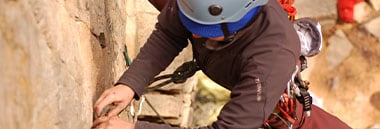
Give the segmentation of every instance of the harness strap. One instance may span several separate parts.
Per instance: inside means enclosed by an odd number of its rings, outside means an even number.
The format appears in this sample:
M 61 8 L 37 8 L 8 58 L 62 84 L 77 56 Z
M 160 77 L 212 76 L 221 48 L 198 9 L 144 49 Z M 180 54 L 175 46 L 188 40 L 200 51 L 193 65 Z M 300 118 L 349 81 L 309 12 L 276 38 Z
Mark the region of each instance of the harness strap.
M 231 34 L 229 31 L 227 23 L 221 23 L 221 28 L 223 32 L 225 39 L 224 37 L 224 41 L 226 44 L 232 41 L 234 37 L 234 34 Z

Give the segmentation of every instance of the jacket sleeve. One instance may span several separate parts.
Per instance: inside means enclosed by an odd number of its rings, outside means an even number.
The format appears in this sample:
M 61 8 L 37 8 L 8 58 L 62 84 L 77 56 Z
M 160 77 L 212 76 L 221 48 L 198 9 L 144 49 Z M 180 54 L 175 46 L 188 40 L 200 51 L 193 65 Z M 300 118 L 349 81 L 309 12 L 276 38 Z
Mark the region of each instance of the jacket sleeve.
M 141 49 L 139 53 L 132 63 L 130 67 L 124 73 L 121 77 L 116 84 L 124 84 L 131 87 L 135 91 L 136 95 L 135 98 L 139 98 L 142 94 L 145 88 L 153 78 L 166 68 L 179 53 L 182 49 L 188 45 L 187 38 L 191 35 L 182 25 L 179 20 L 178 14 L 173 4 L 167 4 L 161 12 L 158 17 L 158 22 L 155 27 L 155 29 L 150 36 L 147 41 Z

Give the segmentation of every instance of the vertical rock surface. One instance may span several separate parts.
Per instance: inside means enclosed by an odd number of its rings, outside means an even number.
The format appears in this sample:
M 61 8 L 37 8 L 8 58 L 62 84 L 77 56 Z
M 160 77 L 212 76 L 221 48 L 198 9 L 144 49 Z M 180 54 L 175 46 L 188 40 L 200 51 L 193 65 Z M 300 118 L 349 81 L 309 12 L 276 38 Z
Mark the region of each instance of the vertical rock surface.
M 105 89 L 111 87 L 119 78 L 127 68 L 128 60 L 132 61 L 154 27 L 158 11 L 146 1 L 134 0 L 44 0 L 33 1 L 25 0 L 6 0 L 0 2 L 0 104 L 0 114 L 6 117 L 0 117 L 0 129 L 90 129 L 93 119 L 93 103 Z M 185 84 L 191 86 L 186 88 L 179 87 L 175 88 L 180 94 L 162 95 L 176 100 L 167 103 L 175 102 L 182 107 L 174 115 L 181 116 L 170 123 L 182 126 L 187 126 L 190 118 L 192 91 L 197 79 L 193 79 Z M 186 49 L 176 61 L 170 67 L 166 73 L 173 72 L 176 67 L 185 61 L 191 60 L 190 49 Z M 169 105 L 155 105 L 159 106 L 171 106 Z M 165 110 L 171 115 L 171 111 Z M 168 108 L 159 108 L 164 110 Z M 163 99 L 159 97 L 155 99 Z
M 125 41 L 125 10 L 125 0 L 108 1 L 94 0 L 95 1 L 83 0 L 78 1 L 70 0 L 59 0 L 55 1 L 45 0 L 32 1 L 24 0 L 7 0 L 5 1 L 0 1 L 0 53 L 0 101 L 4 106 L 0 106 L 0 112 L 4 117 L 0 117 L 0 129 L 77 129 L 90 128 L 92 121 L 92 104 L 96 97 L 107 87 L 111 86 L 115 79 L 121 68 L 125 69 L 119 54 Z

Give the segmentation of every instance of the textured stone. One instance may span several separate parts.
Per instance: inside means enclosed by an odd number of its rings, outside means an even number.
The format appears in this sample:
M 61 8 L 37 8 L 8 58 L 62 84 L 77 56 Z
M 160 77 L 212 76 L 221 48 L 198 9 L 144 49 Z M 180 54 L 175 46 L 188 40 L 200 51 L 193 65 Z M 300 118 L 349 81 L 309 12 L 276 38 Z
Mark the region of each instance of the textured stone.
M 378 0 L 369 0 L 371 4 L 376 11 L 379 11 L 380 9 L 380 1 Z
M 91 122 L 92 113 L 91 108 L 91 91 L 90 86 L 95 84 L 93 78 L 96 75 L 91 71 L 92 65 L 92 58 L 86 58 L 92 54 L 85 50 L 91 50 L 89 39 L 90 34 L 84 23 L 76 23 L 75 20 L 70 18 L 68 14 L 58 7 L 57 3 L 51 1 L 50 6 L 43 6 L 49 3 L 41 1 L 29 3 L 22 1 L 14 1 L 14 3 L 8 2 L 0 4 L 5 6 L 1 7 L 2 17 L 5 17 L 1 27 L 2 33 L 7 37 L 3 37 L 1 56 L 0 58 L 5 59 L 2 63 L 1 71 L 7 71 L 1 77 L 2 82 L 8 82 L 0 85 L 7 87 L 3 102 L 7 104 L 6 110 L 1 110 L 2 114 L 6 112 L 11 119 L 8 118 L 4 119 L 0 118 L 6 128 L 34 129 L 45 128 L 86 128 Z M 86 72 L 89 76 L 83 76 Z M 82 42 L 82 44 L 77 43 Z
M 145 96 L 146 98 L 152 105 L 155 109 L 160 115 L 160 116 L 164 117 L 179 118 L 182 110 L 184 106 L 183 105 L 183 98 L 173 96 L 169 95 L 159 94 L 146 94 Z M 157 116 L 157 115 L 151 107 L 149 106 L 147 102 L 144 102 L 142 108 L 141 116 Z M 135 103 L 135 106 L 137 106 L 139 102 L 139 101 Z
M 136 44 L 138 38 L 137 37 L 137 25 L 138 23 L 136 21 L 137 18 L 135 8 L 136 10 L 136 0 L 127 0 L 126 6 L 126 21 L 127 19 L 126 24 L 126 43 L 128 47 L 127 48 L 129 56 L 131 59 L 135 58 L 137 53 L 136 54 L 137 49 Z
M 76 1 L 64 1 L 60 0 L 56 1 L 43 0 L 37 1 L 19 0 L 17 1 L 0 1 L 0 82 L 0 101 L 4 106 L 0 106 L 0 113 L 7 117 L 0 117 L 0 129 L 77 129 L 90 128 L 93 118 L 93 101 L 106 86 L 112 86 L 115 74 L 111 74 L 113 67 L 119 67 L 116 62 L 120 62 L 116 57 L 112 49 L 119 50 L 120 43 L 124 40 L 121 35 L 125 34 L 116 29 L 106 27 L 121 28 L 121 31 L 125 32 L 124 24 L 114 25 L 115 21 L 112 17 L 115 16 L 123 23 L 121 15 L 115 15 L 110 11 L 106 11 L 104 1 L 90 1 L 86 0 Z M 114 2 L 119 5 L 119 9 L 124 8 L 121 0 Z M 101 34 L 102 32 L 104 41 L 100 41 Z M 111 30 L 120 35 L 110 33 Z M 99 60 L 105 60 L 102 65 Z M 111 3 L 106 7 L 112 7 Z M 99 70 L 103 68 L 106 72 Z M 104 48 L 100 48 L 103 43 Z M 106 23 L 111 21 L 114 23 Z
M 326 59 L 329 64 L 328 65 L 328 70 L 332 70 L 334 69 L 349 56 L 350 53 L 353 48 L 353 46 L 346 36 L 342 30 L 337 30 L 333 36 L 328 39 L 329 46 L 328 46 L 327 50 L 327 54 Z
M 370 102 L 371 104 L 376 110 L 380 111 L 380 100 L 379 102 L 380 98 L 380 91 L 376 91 L 378 92 L 373 93 L 370 98 Z
M 166 123 L 173 125 L 184 127 L 189 127 L 189 124 L 190 126 L 192 120 L 192 116 L 191 116 L 193 111 L 192 104 L 194 98 L 194 94 L 158 94 L 156 91 L 155 93 L 151 93 L 147 94 L 144 95 L 145 99 L 142 104 L 141 112 L 138 117 L 139 117 L 139 120 L 143 120 L 150 121 L 154 122 L 155 121 L 149 118 L 160 119 L 157 114 L 154 110 L 156 110 L 162 118 L 164 118 Z M 136 111 L 137 113 L 139 109 L 139 105 L 142 100 L 141 98 L 139 101 L 134 101 L 133 105 L 135 113 Z M 123 115 L 124 119 L 125 119 L 129 120 L 127 115 Z M 131 107 L 127 108 L 127 112 L 131 112 Z M 148 100 L 151 103 L 152 107 L 148 104 Z
M 380 129 L 380 124 L 375 124 L 370 127 L 367 129 Z
M 366 3 L 368 2 L 363 2 L 365 1 L 358 3 L 354 6 L 354 20 L 359 23 L 360 23 L 368 19 L 368 16 L 371 12 L 372 11 L 370 6 Z
M 376 17 L 378 18 L 373 19 L 364 25 L 366 30 L 375 36 L 379 39 L 380 39 L 380 25 L 379 27 L 380 23 L 380 17 Z
M 296 0 L 294 4 L 294 5 L 297 9 L 297 16 L 300 17 L 309 17 L 316 18 L 330 16 L 337 16 L 336 0 Z
M 144 0 L 136 0 L 136 6 L 135 10 L 136 20 L 136 27 L 138 28 L 136 32 L 137 34 L 136 47 L 135 49 L 136 55 L 139 51 L 140 47 L 142 47 L 151 33 L 154 28 L 157 21 L 157 16 L 159 13 L 148 1 Z M 140 7 L 144 7 L 145 8 L 140 8 Z
M 317 21 L 321 24 L 322 32 L 325 32 L 330 30 L 333 29 L 333 28 L 336 24 L 336 20 L 334 19 L 322 19 L 324 20 L 319 20 Z

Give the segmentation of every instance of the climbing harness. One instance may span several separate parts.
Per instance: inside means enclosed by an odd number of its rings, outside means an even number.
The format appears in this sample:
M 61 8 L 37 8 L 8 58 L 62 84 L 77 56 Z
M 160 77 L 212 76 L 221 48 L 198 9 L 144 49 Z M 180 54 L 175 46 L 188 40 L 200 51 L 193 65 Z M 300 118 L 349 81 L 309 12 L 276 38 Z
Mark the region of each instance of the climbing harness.
M 300 71 L 301 73 L 302 69 L 297 66 L 296 65 L 296 69 L 292 75 L 291 80 L 288 82 L 286 90 L 283 92 L 278 103 L 277 103 L 276 107 L 274 111 L 267 120 L 265 120 L 263 125 L 265 129 L 272 129 L 272 127 L 274 127 L 278 126 L 279 121 L 283 123 L 289 129 L 291 129 L 296 121 L 300 119 L 301 118 L 297 118 L 296 113 L 296 109 L 298 108 L 296 102 L 298 99 L 298 102 L 302 104 L 303 110 L 308 118 L 311 114 L 311 110 L 312 98 L 309 93 L 308 90 L 309 81 L 302 80 Z

